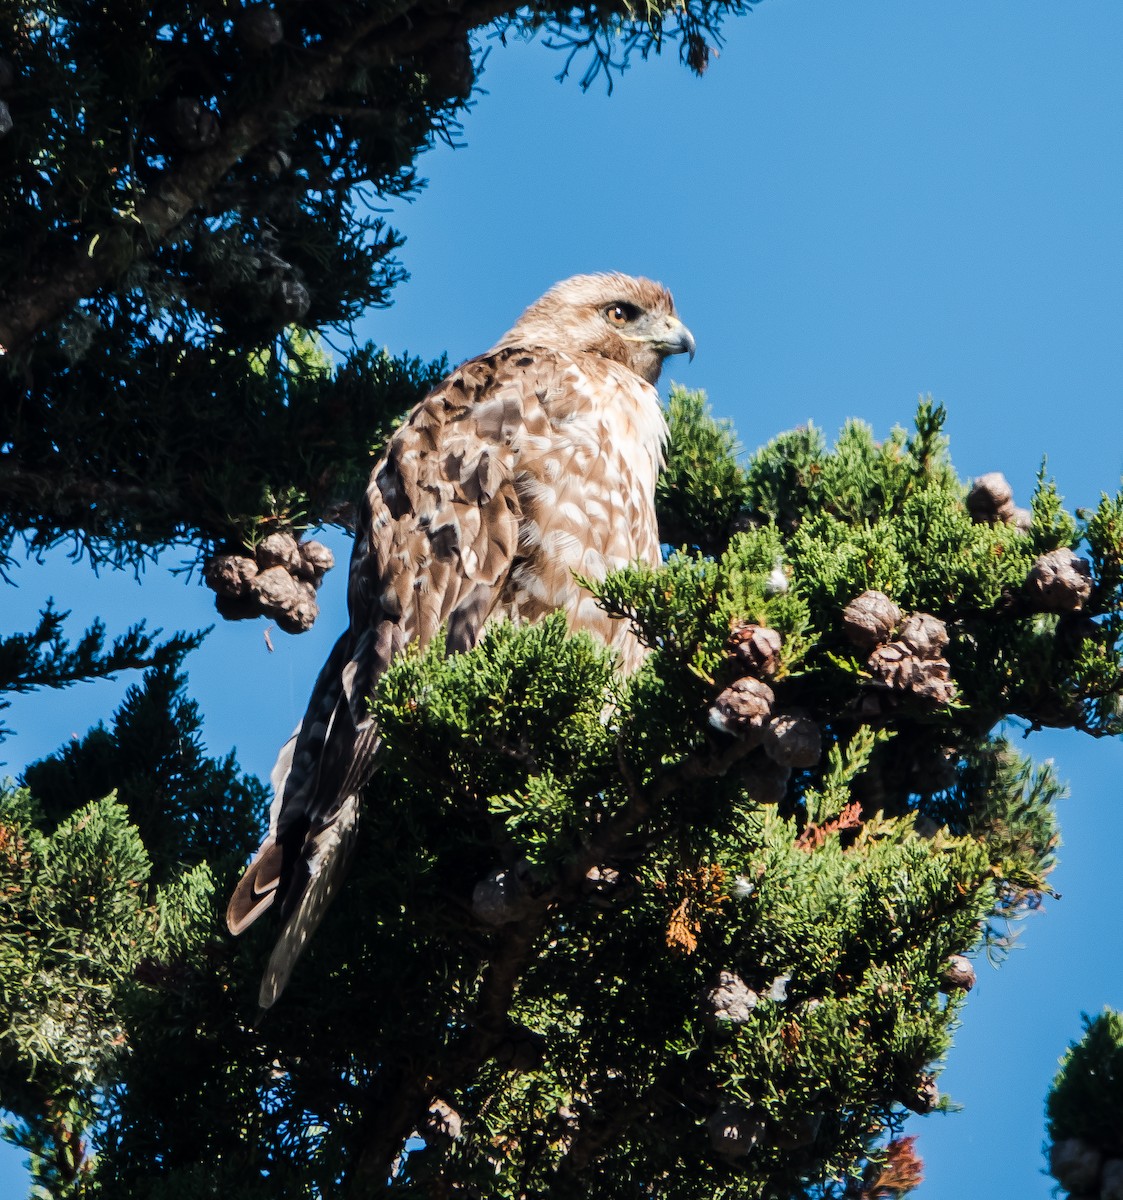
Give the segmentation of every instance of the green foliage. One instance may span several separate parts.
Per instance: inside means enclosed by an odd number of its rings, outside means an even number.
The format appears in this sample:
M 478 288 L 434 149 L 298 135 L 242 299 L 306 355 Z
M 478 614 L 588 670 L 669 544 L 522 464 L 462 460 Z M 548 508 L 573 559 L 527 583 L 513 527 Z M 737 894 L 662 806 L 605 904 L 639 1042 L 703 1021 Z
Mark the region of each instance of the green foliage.
M 186 676 L 181 668 L 181 654 L 146 673 L 141 684 L 130 687 L 109 728 L 100 724 L 80 739 L 74 738 L 53 755 L 27 767 L 22 778 L 36 798 L 42 825 L 50 829 L 101 796 L 114 792 L 138 830 L 159 881 L 175 876 L 183 866 L 207 862 L 233 866 L 255 835 L 265 809 L 265 792 L 258 780 L 240 774 L 233 753 L 220 760 L 206 757 L 201 735 L 202 718 L 196 703 L 186 696 Z
M 1093 1019 L 1084 1014 L 1084 1038 L 1069 1047 L 1062 1060 L 1047 1099 L 1047 1131 L 1050 1141 L 1055 1142 L 1070 1138 L 1078 1138 L 1091 1145 L 1107 1158 L 1123 1158 L 1123 1013 L 1106 1008 Z
M 738 444 L 729 421 L 717 420 L 710 415 L 704 394 L 673 385 L 666 413 L 670 436 L 665 468 L 657 486 L 656 501 L 662 538 L 674 547 L 695 547 L 708 554 L 724 546 L 744 510 L 746 497 L 745 474 L 737 460 Z
M 49 600 L 34 631 L 27 634 L 15 634 L 0 638 L 0 712 L 9 707 L 11 702 L 2 698 L 5 693 L 23 694 L 45 687 L 64 687 L 98 678 L 112 678 L 120 671 L 176 661 L 199 644 L 201 637 L 180 634 L 159 646 L 154 636 L 145 632 L 143 623 L 131 627 L 106 649 L 104 624 L 97 620 L 81 636 L 73 649 L 62 632 L 69 613 L 58 611 Z M 0 722 L 0 743 L 9 733 Z
M 35 1180 L 53 1195 L 68 1194 L 84 1167 L 83 1136 L 98 1115 L 100 1093 L 129 1047 L 128 998 L 141 963 L 178 957 L 198 945 L 210 922 L 214 900 L 212 876 L 204 864 L 181 873 L 167 889 L 151 887 L 149 858 L 124 806 L 111 797 L 85 806 L 47 835 L 40 829 L 38 808 L 28 790 L 5 788 L 0 797 L 0 976 L 5 982 L 0 1008 L 0 1088 L 5 1106 L 21 1120 L 7 1135 L 31 1153 Z
M 1094 515 L 1068 518 L 1043 479 L 1033 529 L 972 523 L 942 437 L 942 410 L 922 403 L 914 432 L 878 442 L 852 422 L 831 449 L 811 430 L 783 436 L 738 468 L 732 431 L 709 418 L 700 397 L 676 392 L 662 511 L 690 531 L 661 568 L 629 568 L 594 586 L 602 607 L 631 624 L 650 652 L 640 670 L 622 679 L 608 650 L 555 616 L 531 627 L 491 626 L 476 649 L 449 657 L 441 640 L 394 660 L 374 704 L 383 742 L 346 893 L 327 915 L 282 1000 L 256 1025 L 251 997 L 274 931 L 264 921 L 237 944 L 218 933 L 224 884 L 208 894 L 184 865 L 221 876 L 253 840 L 248 819 L 262 801 L 228 761 L 206 764 L 175 664 L 151 671 L 112 723 L 27 772 L 21 824 L 45 845 L 73 828 L 110 787 L 147 881 L 133 908 L 117 912 L 126 945 L 105 938 L 110 1003 L 98 1019 L 131 1051 L 94 1062 L 99 1091 L 91 1101 L 69 1075 L 51 1084 L 71 1107 L 27 1109 L 19 1136 L 41 1164 L 64 1139 L 85 1195 L 127 1200 L 234 1194 L 251 1197 L 431 1195 L 784 1200 L 854 1195 L 871 1178 L 886 1135 L 939 1101 L 933 1082 L 964 1006 L 944 975 L 949 955 L 1004 949 L 1009 923 L 1048 898 L 1057 844 L 1057 774 L 1013 751 L 999 722 L 1067 724 L 1097 735 L 1120 730 L 1120 502 L 1106 499 Z M 946 624 L 948 692 L 933 696 L 885 681 L 847 632 L 842 610 L 871 585 Z M 782 648 L 765 670 L 769 712 L 812 724 L 822 749 L 785 769 L 762 724 L 731 735 L 712 714 L 748 669 L 728 639 L 748 623 L 776 631 Z M 1096 585 L 1082 611 L 1036 612 L 1023 583 L 1039 552 L 1086 539 Z M 5 1097 L 38 1086 L 44 1068 L 18 1048 L 6 1061 Z M 751 1153 L 722 1150 L 722 1126 L 733 1122 Z M 429 1114 L 438 1100 L 459 1115 L 455 1137 Z M 714 999 L 725 985 L 741 991 L 736 1015 Z M 721 517 L 709 531 L 700 522 L 707 506 Z M 90 1131 L 97 1156 L 77 1144 Z M 47 1191 L 67 1195 L 63 1175 Z
M 343 336 L 360 313 L 385 305 L 406 273 L 397 255 L 403 241 L 379 213 L 421 187 L 413 162 L 438 138 L 453 142 L 494 36 L 519 40 L 540 30 L 588 67 L 583 82 L 622 69 L 628 58 L 679 43 L 685 63 L 700 72 L 725 16 L 750 10 L 755 0 L 692 0 L 687 4 L 518 5 L 508 0 L 474 0 L 440 13 L 418 0 L 330 0 L 304 5 L 168 0 L 93 6 L 73 0 L 1 0 L 4 126 L 0 141 L 0 209 L 5 217 L 0 272 L 0 566 L 22 536 L 36 554 L 68 538 L 95 560 L 134 565 L 169 542 L 187 543 L 202 555 L 237 549 L 257 532 L 342 521 L 371 446 L 434 379 L 434 366 L 350 346 L 330 387 L 291 366 L 309 335 Z

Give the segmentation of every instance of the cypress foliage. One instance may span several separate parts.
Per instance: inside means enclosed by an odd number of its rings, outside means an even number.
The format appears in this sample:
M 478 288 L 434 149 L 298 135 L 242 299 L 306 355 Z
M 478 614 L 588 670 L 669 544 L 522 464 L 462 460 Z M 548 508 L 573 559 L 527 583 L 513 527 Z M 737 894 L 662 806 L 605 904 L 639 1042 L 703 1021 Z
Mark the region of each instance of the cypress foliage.
M 399 257 L 402 240 L 379 213 L 420 188 L 413 162 L 435 139 L 454 140 L 492 38 L 527 38 L 542 30 L 584 71 L 583 83 L 622 68 L 629 56 L 678 44 L 684 64 L 700 73 L 725 17 L 750 10 L 756 0 L 706 0 L 636 6 L 625 0 L 568 6 L 468 0 L 435 8 L 425 0 L 321 0 L 313 4 L 243 0 L 131 0 L 91 6 L 82 0 L 0 1 L 0 396 L 0 568 L 22 538 L 35 554 L 70 538 L 92 560 L 134 565 L 172 542 L 193 546 L 201 560 L 251 547 L 264 535 L 347 521 L 346 506 L 366 477 L 371 444 L 444 373 L 442 365 L 389 356 L 372 346 L 352 348 L 333 378 L 307 369 L 307 330 L 349 344 L 348 327 L 362 312 L 387 304 L 406 271 Z
M 220 914 L 232 865 L 252 847 L 259 790 L 175 735 L 195 720 L 174 664 L 153 670 L 106 728 L 32 769 L 5 802 L 5 977 L 48 980 L 10 1005 L 0 1085 L 49 1194 L 114 1197 L 383 1195 L 511 1197 L 811 1198 L 904 1194 L 921 1176 L 910 1139 L 898 1137 L 907 1114 L 947 1106 L 936 1079 L 972 979 L 965 955 L 1002 952 L 1011 921 L 1049 895 L 1059 780 L 1012 749 L 998 722 L 1070 726 L 1099 737 L 1120 732 L 1123 501 L 1105 497 L 1095 513 L 1072 518 L 1043 477 L 1028 521 L 978 519 L 946 455 L 939 407 L 923 402 L 913 428 L 879 441 L 852 422 L 832 449 L 813 428 L 783 435 L 738 465 L 732 431 L 708 417 L 700 395 L 674 394 L 670 467 L 659 492 L 666 534 L 681 544 L 658 570 L 629 568 L 596 586 L 602 606 L 633 621 L 651 652 L 640 672 L 621 680 L 605 648 L 553 618 L 529 628 L 492 627 L 476 650 L 447 658 L 440 642 L 396 660 L 376 700 L 385 746 L 368 795 L 353 875 L 279 1004 L 259 1023 L 251 1003 L 272 930 L 257 927 L 239 943 L 221 933 Z M 87 1014 L 85 1042 L 44 1053 L 32 1032 L 64 1002 Z M 35 964 L 94 939 L 100 954 L 64 983 Z M 88 914 L 72 897 L 107 894 Z
M 1107 1008 L 1093 1019 L 1084 1015 L 1084 1038 L 1068 1048 L 1047 1098 L 1047 1131 L 1050 1142 L 1050 1171 L 1068 1194 L 1111 1200 L 1123 1190 L 1123 1014 Z

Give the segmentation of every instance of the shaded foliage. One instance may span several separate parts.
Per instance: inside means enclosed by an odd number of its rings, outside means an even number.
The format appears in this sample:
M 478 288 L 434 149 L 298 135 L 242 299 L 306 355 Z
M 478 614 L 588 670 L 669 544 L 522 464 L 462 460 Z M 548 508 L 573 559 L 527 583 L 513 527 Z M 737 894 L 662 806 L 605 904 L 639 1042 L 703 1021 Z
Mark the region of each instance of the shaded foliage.
M 920 1178 L 920 1164 L 898 1133 L 907 1113 L 943 1105 L 935 1079 L 964 1006 L 963 984 L 949 983 L 948 957 L 1006 945 L 1008 923 L 1046 898 L 1055 861 L 1057 777 L 1013 750 L 998 723 L 1067 724 L 1098 736 L 1120 731 L 1119 501 L 1106 498 L 1094 515 L 1070 518 L 1042 479 L 1030 528 L 973 522 L 942 442 L 940 409 L 923 404 L 914 430 L 878 443 L 857 423 L 808 461 L 807 431 L 781 437 L 738 467 L 730 430 L 707 417 L 701 398 L 676 393 L 669 471 L 660 498 L 686 545 L 657 570 L 630 568 L 597 585 L 602 606 L 633 621 L 651 654 L 627 681 L 602 646 L 552 618 L 530 628 L 492 627 L 476 650 L 447 658 L 440 642 L 396 659 L 376 700 L 385 745 L 370 787 L 352 876 L 279 1004 L 258 1024 L 251 997 L 273 930 L 257 927 L 239 944 L 218 931 L 223 886 L 183 905 L 173 943 L 160 943 L 161 895 L 249 850 L 256 793 L 226 763 L 182 762 L 173 735 L 194 718 L 174 666 L 152 671 L 112 724 L 28 771 L 10 824 L 24 844 L 55 842 L 97 815 L 148 904 L 114 917 L 144 951 L 110 952 L 95 1029 L 130 1052 L 93 1059 L 85 1076 L 47 1074 L 13 1021 L 5 1097 L 31 1081 L 71 1098 L 67 1124 L 27 1101 L 19 1135 L 44 1173 L 68 1136 L 72 1175 L 50 1175 L 51 1193 L 114 1197 L 382 1195 L 725 1198 L 902 1194 Z M 937 695 L 879 678 L 842 616 L 856 594 L 873 586 L 943 624 L 949 690 Z M 1095 585 L 1078 613 L 1041 613 L 1024 583 L 1040 553 L 1074 543 L 1088 551 Z M 729 634 L 747 623 L 774 631 L 781 648 L 752 682 L 768 713 L 739 732 L 713 719 L 716 703 L 746 676 Z M 820 751 L 787 765 L 774 723 L 785 714 L 815 725 Z M 46 927 L 18 917 L 8 944 L 29 953 Z M 115 786 L 118 808 L 93 798 Z
M 204 558 L 276 531 L 347 520 L 347 507 L 389 422 L 422 396 L 444 367 L 350 345 L 331 379 L 300 369 L 302 328 L 346 342 L 351 321 L 386 303 L 406 272 L 398 256 L 402 240 L 385 219 L 387 203 L 417 193 L 416 158 L 437 138 L 455 141 L 490 42 L 543 35 L 584 64 L 611 77 L 628 59 L 677 44 L 688 67 L 701 72 L 723 17 L 750 10 L 753 0 L 519 6 L 508 0 L 468 0 L 436 8 L 422 0 L 325 0 L 317 4 L 168 0 L 91 5 L 71 0 L 0 0 L 0 202 L 5 231 L 0 260 L 0 566 L 21 536 L 37 554 L 67 538 L 94 560 L 134 564 L 170 542 L 186 542 Z

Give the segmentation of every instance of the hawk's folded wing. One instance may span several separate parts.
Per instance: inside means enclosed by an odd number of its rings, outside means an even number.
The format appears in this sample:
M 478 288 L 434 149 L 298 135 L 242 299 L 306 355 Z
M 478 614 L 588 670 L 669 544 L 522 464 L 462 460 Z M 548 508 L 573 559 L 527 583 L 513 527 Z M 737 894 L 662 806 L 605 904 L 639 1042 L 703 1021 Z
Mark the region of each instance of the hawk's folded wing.
M 261 1005 L 270 1006 L 283 988 L 295 962 L 344 875 L 356 823 L 359 794 L 373 770 L 380 737 L 368 706 L 378 679 L 393 658 L 410 641 L 424 646 L 446 622 L 450 653 L 473 647 L 502 595 L 518 551 L 520 503 L 516 481 L 527 446 L 551 431 L 543 402 L 555 390 L 568 361 L 548 352 L 504 350 L 468 361 L 445 379 L 415 410 L 394 435 L 368 486 L 359 520 L 348 585 L 350 624 L 318 676 L 304 720 L 277 760 L 270 832 L 231 898 L 226 918 L 232 932 L 239 933 L 277 902 L 286 921 L 262 983 Z

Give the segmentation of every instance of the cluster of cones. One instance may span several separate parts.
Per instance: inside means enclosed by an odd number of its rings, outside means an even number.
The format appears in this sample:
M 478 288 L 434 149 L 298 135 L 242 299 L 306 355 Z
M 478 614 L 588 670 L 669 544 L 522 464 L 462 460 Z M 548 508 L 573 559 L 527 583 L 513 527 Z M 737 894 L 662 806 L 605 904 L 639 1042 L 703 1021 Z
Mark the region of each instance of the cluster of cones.
M 299 542 L 289 533 L 273 533 L 256 546 L 253 557 L 231 554 L 219 555 L 209 560 L 204 569 L 204 580 L 216 594 L 216 608 L 224 618 L 234 620 L 265 616 L 271 618 L 284 632 L 299 633 L 311 628 L 319 612 L 316 594 L 324 575 L 334 564 L 334 557 L 327 547 L 316 541 Z

